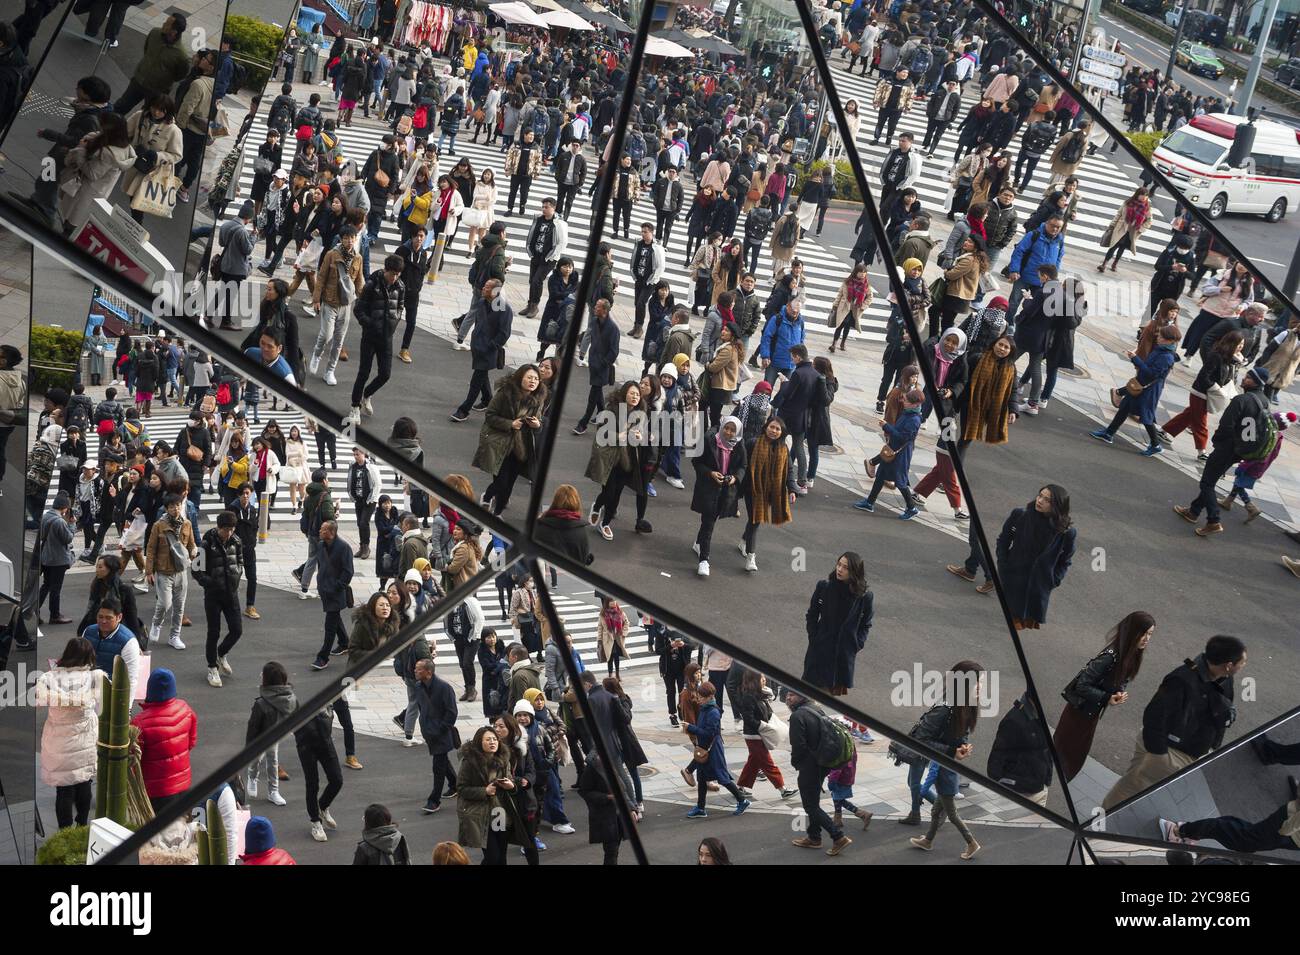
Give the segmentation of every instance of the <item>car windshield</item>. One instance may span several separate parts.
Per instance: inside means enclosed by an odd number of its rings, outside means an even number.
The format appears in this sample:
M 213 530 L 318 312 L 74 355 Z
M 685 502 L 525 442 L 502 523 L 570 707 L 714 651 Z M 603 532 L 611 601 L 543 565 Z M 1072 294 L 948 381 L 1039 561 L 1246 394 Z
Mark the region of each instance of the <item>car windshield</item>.
M 1223 157 L 1228 148 L 1217 141 L 1204 139 L 1180 129 L 1174 132 L 1161 143 L 1159 149 L 1183 157 L 1208 166 L 1215 166 Z
M 1202 46 L 1191 46 L 1191 53 L 1196 56 L 1212 59 L 1214 56 L 1213 52 L 1209 48 Z

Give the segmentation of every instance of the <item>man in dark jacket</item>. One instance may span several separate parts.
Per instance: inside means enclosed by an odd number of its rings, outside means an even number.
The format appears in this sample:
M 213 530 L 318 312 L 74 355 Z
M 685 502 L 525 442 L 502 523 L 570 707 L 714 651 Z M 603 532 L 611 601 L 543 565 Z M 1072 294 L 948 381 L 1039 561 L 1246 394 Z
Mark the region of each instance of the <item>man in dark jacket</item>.
M 568 233 L 567 226 L 556 214 L 559 202 L 548 197 L 542 200 L 541 212 L 533 221 L 525 241 L 525 250 L 529 256 L 529 288 L 528 303 L 520 315 L 531 318 L 536 315 L 546 280 L 551 270 L 565 251 Z
M 851 841 L 822 808 L 820 804 L 822 788 L 829 770 L 818 763 L 817 755 L 822 733 L 830 729 L 824 725 L 828 717 L 811 701 L 794 691 L 787 691 L 786 702 L 791 711 L 789 725 L 791 763 L 797 774 L 797 785 L 802 806 L 807 817 L 807 827 L 804 836 L 792 841 L 795 846 L 806 848 L 821 848 L 821 830 L 826 829 L 833 841 L 832 854 L 838 855 Z
M 1143 727 L 1136 742 L 1133 759 L 1126 773 L 1116 782 L 1103 801 L 1106 810 L 1158 783 L 1221 745 L 1226 730 L 1235 720 L 1233 676 L 1244 668 L 1247 658 L 1245 643 L 1235 636 L 1216 635 L 1209 639 L 1202 654 L 1190 659 L 1166 675 L 1143 713 Z
M 611 302 L 602 297 L 595 304 L 589 332 L 591 337 L 589 353 L 589 395 L 585 412 L 572 432 L 575 436 L 585 434 L 592 416 L 603 408 L 604 389 L 614 383 L 621 333 L 610 315 Z
M 246 482 L 238 488 L 239 496 L 233 507 L 233 512 L 236 518 L 235 533 L 241 544 L 244 575 L 247 582 L 245 615 L 252 619 L 260 619 L 260 615 L 255 606 L 256 596 L 256 568 L 257 564 L 256 549 L 258 538 L 260 512 L 258 503 L 254 499 L 254 488 Z
M 580 190 L 586 175 L 586 161 L 581 152 L 582 142 L 574 139 L 555 159 L 553 166 L 557 187 L 557 206 L 562 217 L 567 220 L 570 213 L 574 197 Z
M 471 311 L 473 329 L 470 346 L 472 355 L 472 375 L 466 398 L 450 417 L 453 422 L 460 423 L 466 421 L 470 410 L 484 411 L 493 396 L 489 380 L 489 371 L 504 367 L 504 348 L 510 336 L 513 322 L 513 311 L 500 292 L 500 282 L 490 278 L 483 286 L 480 298 Z
M 454 797 L 456 776 L 447 755 L 455 748 L 453 737 L 458 712 L 455 694 L 451 685 L 435 675 L 433 659 L 427 657 L 418 660 L 413 667 L 416 679 L 415 701 L 418 708 L 420 730 L 432 759 L 433 787 L 423 809 L 425 813 L 432 814 L 440 809 L 445 784 L 447 788 L 445 795 Z
M 678 179 L 678 170 L 673 166 L 669 166 L 652 187 L 652 200 L 656 215 L 655 237 L 667 247 L 673 224 L 679 216 L 683 202 L 683 189 Z
M 321 670 L 327 667 L 332 646 L 335 654 L 346 652 L 348 645 L 348 634 L 341 616 L 349 604 L 348 598 L 353 572 L 353 554 L 351 546 L 337 536 L 337 523 L 331 519 L 321 524 L 317 552 L 317 589 L 325 612 L 324 639 L 311 669 Z
M 710 231 L 716 231 L 724 237 L 724 241 L 730 240 L 735 232 L 739 210 L 734 190 L 728 186 L 723 193 L 713 205 L 710 216 Z
M 957 80 L 951 80 L 946 83 L 944 92 L 929 99 L 926 110 L 927 116 L 927 126 L 922 148 L 928 159 L 933 157 L 946 130 L 955 119 L 961 109 L 961 94 Z
M 391 378 L 392 362 L 392 336 L 401 317 L 406 297 L 406 291 L 401 278 L 406 263 L 399 255 L 391 254 L 385 258 L 383 270 L 371 275 L 356 302 L 355 315 L 362 329 L 360 359 L 351 397 L 351 416 L 353 421 L 359 422 L 362 414 L 370 415 L 374 412 L 370 399 Z M 377 374 L 373 381 L 367 383 L 373 363 L 377 363 Z
M 53 175 L 37 176 L 31 197 L 10 194 L 12 198 L 24 202 L 53 227 L 58 224 L 59 183 L 67 155 L 72 149 L 78 146 L 83 138 L 98 131 L 100 113 L 112 110 L 108 103 L 111 91 L 107 82 L 97 76 L 85 76 L 77 82 L 72 107 L 72 115 L 62 132 L 46 127 L 36 130 L 36 136 L 52 143 L 46 157 L 54 161 Z
M 252 268 L 251 258 L 256 242 L 256 233 L 252 224 L 255 214 L 254 202 L 245 199 L 238 212 L 237 217 L 222 223 L 218 233 L 218 240 L 222 249 L 219 265 L 220 281 L 218 308 L 221 330 L 236 330 L 239 326 L 234 323 L 234 316 L 240 315 L 242 297 L 239 290 L 247 280 Z
M 1256 451 L 1267 435 L 1265 418 L 1270 412 L 1270 403 L 1264 391 L 1270 377 L 1266 368 L 1256 367 L 1247 371 L 1242 380 L 1242 392 L 1233 398 L 1220 416 L 1218 425 L 1211 436 L 1212 449 L 1202 471 L 1197 496 L 1190 505 L 1174 505 L 1174 511 L 1190 523 L 1196 523 L 1203 509 L 1207 523 L 1195 533 L 1203 537 L 1223 532 L 1216 488 L 1218 480 L 1246 454 Z
M 464 315 L 453 320 L 452 324 L 457 333 L 457 341 L 454 347 L 458 350 L 468 350 L 469 346 L 464 344 L 465 337 L 470 334 L 477 313 L 473 307 L 478 301 L 482 286 L 491 278 L 503 285 L 506 278 L 509 262 L 505 252 L 507 240 L 505 222 L 499 220 L 492 225 L 476 251 L 468 276 L 471 293 L 470 307 Z
M 1018 216 L 1015 206 L 1016 192 L 1009 186 L 1004 186 L 988 207 L 988 212 L 984 222 L 986 235 L 986 253 L 989 259 L 990 272 L 994 271 L 997 263 L 1016 234 L 1018 226 Z
M 405 363 L 411 363 L 410 346 L 413 339 L 419 308 L 419 296 L 429 271 L 433 250 L 422 248 L 427 233 L 423 226 L 416 226 L 409 240 L 401 244 L 394 253 L 402 259 L 403 265 L 401 276 L 405 296 L 404 301 L 405 325 L 399 359 Z
M 894 194 L 908 183 L 912 173 L 915 157 L 911 156 L 912 137 L 910 133 L 902 133 L 899 137 L 897 146 L 889 151 L 882 164 L 880 171 L 881 187 L 879 197 L 879 208 L 887 208 Z
M 1225 335 L 1233 331 L 1239 331 L 1243 338 L 1241 349 L 1242 363 L 1248 365 L 1255 361 L 1265 337 L 1262 324 L 1268 313 L 1267 306 L 1261 302 L 1254 302 L 1247 305 L 1239 315 L 1219 320 L 1204 334 L 1198 347 L 1199 354 L 1203 363 L 1213 351 L 1218 342 Z
M 807 433 L 809 422 L 809 412 L 815 403 L 815 393 L 821 389 L 821 378 L 809 358 L 806 346 L 801 343 L 788 348 L 793 367 L 788 380 L 782 387 L 772 403 L 773 408 L 785 421 L 788 433 L 792 439 L 791 454 L 797 464 L 797 475 L 795 467 L 790 470 L 789 490 L 801 496 L 806 495 L 810 487 L 807 477 L 808 468 Z
M 190 56 L 182 40 L 187 28 L 187 19 L 182 13 L 172 13 L 161 27 L 155 27 L 147 35 L 133 75 L 121 97 L 114 103 L 114 111 L 124 117 L 130 115 L 140 103 L 147 103 L 156 96 L 171 93 L 175 85 L 187 76 L 191 68 Z
M 208 684 L 213 687 L 222 687 L 221 676 L 233 673 L 227 655 L 243 634 L 239 605 L 239 589 L 243 568 L 243 545 L 235 532 L 237 517 L 228 509 L 218 514 L 215 527 L 208 530 L 200 541 L 200 557 L 193 564 L 193 575 L 204 591 L 204 608 L 207 625 L 206 654 Z M 218 644 L 223 614 L 228 630 L 227 637 Z
M 1055 145 L 1056 139 L 1055 111 L 1048 110 L 1039 119 L 1028 126 L 1023 135 L 1015 166 L 1013 183 L 1016 189 L 1025 190 L 1032 181 L 1034 170 L 1044 154 Z

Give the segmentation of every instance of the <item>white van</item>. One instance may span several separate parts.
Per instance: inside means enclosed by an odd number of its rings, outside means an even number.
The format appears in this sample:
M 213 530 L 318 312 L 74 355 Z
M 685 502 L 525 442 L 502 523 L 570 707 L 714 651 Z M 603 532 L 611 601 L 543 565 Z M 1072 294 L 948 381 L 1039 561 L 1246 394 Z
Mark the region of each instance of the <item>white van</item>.
M 1167 137 L 1153 152 L 1152 163 L 1175 183 L 1191 205 L 1205 210 L 1211 219 L 1217 219 L 1226 212 L 1262 213 L 1267 222 L 1276 222 L 1300 204 L 1300 130 L 1263 119 L 1255 121 L 1256 131 L 1249 163 L 1236 169 L 1228 167 L 1228 155 L 1238 126 L 1247 122 L 1245 117 L 1226 114 L 1207 114 L 1196 117 Z

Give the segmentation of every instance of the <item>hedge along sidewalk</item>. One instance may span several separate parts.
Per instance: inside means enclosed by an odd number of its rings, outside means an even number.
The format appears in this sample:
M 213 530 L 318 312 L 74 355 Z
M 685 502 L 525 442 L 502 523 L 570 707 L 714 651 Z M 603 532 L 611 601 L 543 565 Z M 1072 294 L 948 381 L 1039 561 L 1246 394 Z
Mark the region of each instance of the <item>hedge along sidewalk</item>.
M 1136 29 L 1153 39 L 1170 44 L 1174 41 L 1175 30 L 1152 18 L 1122 6 L 1112 0 L 1103 0 L 1102 11 Z M 1300 113 L 1300 96 L 1270 79 L 1261 70 L 1255 93 L 1290 111 Z M 1215 55 L 1226 65 L 1225 75 L 1244 80 L 1251 60 L 1228 50 L 1216 50 Z

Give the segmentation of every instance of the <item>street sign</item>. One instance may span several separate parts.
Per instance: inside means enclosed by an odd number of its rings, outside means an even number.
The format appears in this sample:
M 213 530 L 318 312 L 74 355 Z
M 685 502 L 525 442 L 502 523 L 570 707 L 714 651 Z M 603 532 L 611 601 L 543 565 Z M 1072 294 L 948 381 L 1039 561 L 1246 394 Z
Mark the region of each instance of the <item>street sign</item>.
M 1126 62 L 1126 58 L 1125 54 L 1107 50 L 1091 45 L 1085 45 L 1083 52 L 1084 56 L 1097 61 L 1110 64 L 1121 67 L 1125 66 Z
M 102 199 L 94 199 L 89 219 L 73 238 L 73 243 L 113 269 L 115 273 L 148 289 L 152 289 L 155 282 L 171 271 L 172 265 L 149 241 L 148 233 L 119 209 Z
M 1109 77 L 1117 80 L 1122 77 L 1124 71 L 1119 67 L 1085 58 L 1081 59 L 1080 68 L 1081 70 L 1105 77 Z
M 1112 93 L 1118 93 L 1119 85 L 1117 81 L 1113 79 L 1095 74 L 1080 71 L 1075 78 L 1083 85 L 1105 90 Z

